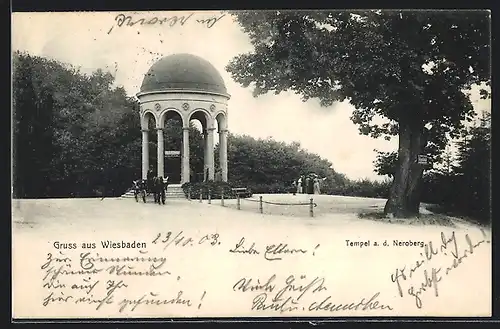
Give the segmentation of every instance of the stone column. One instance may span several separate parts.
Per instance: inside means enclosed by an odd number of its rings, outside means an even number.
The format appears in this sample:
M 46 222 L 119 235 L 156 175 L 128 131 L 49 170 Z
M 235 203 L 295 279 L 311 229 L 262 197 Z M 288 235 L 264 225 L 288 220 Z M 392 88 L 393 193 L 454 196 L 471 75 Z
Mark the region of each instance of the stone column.
M 149 167 L 149 138 L 148 134 L 149 130 L 147 129 L 141 129 L 142 135 L 142 179 L 145 180 L 147 179 L 147 174 Z
M 208 133 L 206 129 L 203 130 L 204 146 L 204 157 L 203 176 L 203 181 L 206 181 L 208 178 L 206 174 L 207 173 L 208 163 Z
M 183 144 L 182 163 L 182 183 L 185 183 L 190 181 L 190 158 L 189 137 L 189 127 L 184 127 L 183 130 L 183 139 L 182 146 Z
M 208 176 L 208 180 L 214 180 L 215 173 L 214 162 L 214 132 L 215 128 L 208 128 L 208 134 L 207 143 L 208 141 L 207 150 L 207 156 Z
M 157 128 L 157 176 L 160 177 L 164 177 L 164 160 L 165 156 L 164 151 L 164 143 L 163 128 Z
M 227 150 L 227 135 L 228 131 L 225 129 L 223 129 L 219 131 L 219 156 L 220 166 L 222 179 L 223 183 L 228 181 L 228 171 Z

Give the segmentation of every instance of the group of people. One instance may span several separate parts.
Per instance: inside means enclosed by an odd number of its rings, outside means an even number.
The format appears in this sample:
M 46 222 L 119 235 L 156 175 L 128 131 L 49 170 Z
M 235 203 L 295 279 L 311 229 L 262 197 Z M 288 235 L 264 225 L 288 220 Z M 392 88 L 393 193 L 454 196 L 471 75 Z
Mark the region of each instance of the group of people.
M 165 205 L 166 196 L 166 192 L 168 185 L 168 176 L 165 180 L 162 176 L 159 177 L 155 176 L 152 170 L 149 170 L 147 174 L 147 180 L 145 181 L 138 180 L 133 182 L 133 188 L 136 201 L 138 201 L 138 196 L 141 191 L 149 191 L 153 193 L 154 197 L 154 201 L 156 204 Z
M 296 180 L 292 181 L 292 192 L 294 195 L 298 193 L 299 194 L 321 194 L 320 187 L 320 182 L 325 180 L 327 178 L 320 178 L 316 175 L 302 175 Z

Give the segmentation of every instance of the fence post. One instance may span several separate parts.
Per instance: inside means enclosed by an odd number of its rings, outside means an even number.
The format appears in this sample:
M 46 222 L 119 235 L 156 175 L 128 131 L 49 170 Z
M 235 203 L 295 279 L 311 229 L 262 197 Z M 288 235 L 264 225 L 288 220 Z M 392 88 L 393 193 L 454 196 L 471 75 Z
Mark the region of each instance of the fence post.
M 200 188 L 199 201 L 201 204 L 202 202 L 202 191 Z
M 208 189 L 208 204 L 211 204 L 211 191 L 212 190 Z
M 221 206 L 224 206 L 224 190 L 222 187 L 221 192 Z
M 241 209 L 240 204 L 240 197 L 238 193 L 237 196 L 237 209 L 240 210 Z
M 191 201 L 191 187 L 189 187 L 188 190 L 188 200 Z
M 313 198 L 310 199 L 309 209 L 310 217 L 314 217 L 314 210 L 313 212 L 314 205 Z
M 259 208 L 261 215 L 263 212 L 263 207 L 262 196 L 260 196 L 259 199 Z

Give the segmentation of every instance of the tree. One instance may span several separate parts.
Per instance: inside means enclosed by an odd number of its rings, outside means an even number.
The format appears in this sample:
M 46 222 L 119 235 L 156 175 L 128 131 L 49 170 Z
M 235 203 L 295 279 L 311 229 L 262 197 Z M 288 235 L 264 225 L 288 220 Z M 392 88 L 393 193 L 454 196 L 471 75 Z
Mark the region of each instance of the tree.
M 444 174 L 447 175 L 451 175 L 454 167 L 454 157 L 452 151 L 448 149 L 444 151 L 443 156 L 442 167 L 440 171 Z
M 140 158 L 129 154 L 140 154 L 140 139 L 138 113 L 135 101 L 127 96 L 122 87 L 113 88 L 114 79 L 112 75 L 99 70 L 90 75 L 83 74 L 71 66 L 52 60 L 15 51 L 13 55 L 13 79 L 14 145 L 13 150 L 14 162 L 15 196 L 32 198 L 77 195 L 92 195 L 97 186 L 104 186 L 119 193 L 128 188 L 135 173 L 140 167 Z
M 232 13 L 244 31 L 248 34 L 255 51 L 237 56 L 226 66 L 234 80 L 246 88 L 253 84 L 255 97 L 273 90 L 276 94 L 288 90 L 301 94 L 303 99 L 318 98 L 322 106 L 329 106 L 338 101 L 348 100 L 355 108 L 351 120 L 359 126 L 360 133 L 377 138 L 399 136 L 398 166 L 384 212 L 401 218 L 419 214 L 419 193 L 424 168 L 416 163 L 417 155 L 443 149 L 448 136 L 454 136 L 461 130 L 464 120 L 471 120 L 474 114 L 469 97 L 464 93 L 470 86 L 490 79 L 490 17 L 486 11 L 361 11 L 353 14 L 343 11 L 242 11 Z M 382 124 L 373 123 L 377 117 L 385 118 L 386 122 Z
M 460 204 L 462 208 L 472 214 L 477 215 L 483 218 L 488 218 L 490 214 L 491 198 L 490 189 L 491 191 L 491 113 L 483 112 L 478 124 L 467 130 L 467 136 L 459 143 L 458 162 L 455 172 L 462 180 L 462 187 Z
M 13 164 L 14 194 L 19 197 L 31 194 L 29 182 L 31 180 L 33 172 L 28 169 L 33 159 L 31 152 L 33 150 L 32 143 L 37 139 L 32 137 L 32 124 L 34 120 L 34 102 L 36 95 L 31 77 L 32 75 L 32 70 L 30 66 L 16 57 L 14 57 L 13 84 L 13 112 L 14 116 L 13 133 Z

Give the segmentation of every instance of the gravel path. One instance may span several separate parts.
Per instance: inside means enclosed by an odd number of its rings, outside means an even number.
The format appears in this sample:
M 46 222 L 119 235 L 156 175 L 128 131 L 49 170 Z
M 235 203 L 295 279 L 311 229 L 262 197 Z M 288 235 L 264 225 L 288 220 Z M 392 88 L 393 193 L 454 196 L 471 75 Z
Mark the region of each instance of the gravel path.
M 157 251 L 168 256 L 171 271 L 183 279 L 185 295 L 201 296 L 204 288 L 208 293 L 197 316 L 289 316 L 271 312 L 251 313 L 250 308 L 254 294 L 236 295 L 231 288 L 238 279 L 246 276 L 266 278 L 275 273 L 282 282 L 289 274 L 326 277 L 328 289 L 325 293 L 333 296 L 332 301 L 347 302 L 380 292 L 380 302 L 394 306 L 398 315 L 416 316 L 421 315 L 463 316 L 488 315 L 491 308 L 491 245 L 486 243 L 449 275 L 439 282 L 439 298 L 431 291 L 421 293 L 426 307 L 419 309 L 415 307 L 415 299 L 410 296 L 400 297 L 391 276 L 396 269 L 411 266 L 422 254 L 422 249 L 415 247 L 393 247 L 392 240 L 432 242 L 435 247 L 441 244 L 441 232 L 448 237 L 455 234 L 460 252 L 467 248 L 466 234 L 474 241 L 481 239 L 491 239 L 489 231 L 482 233 L 477 227 L 464 223 L 459 227 L 453 228 L 434 225 L 418 226 L 391 224 L 358 218 L 356 212 L 377 210 L 384 205 L 384 200 L 325 196 L 315 196 L 315 217 L 309 217 L 308 206 L 280 206 L 264 205 L 264 214 L 259 214 L 258 203 L 243 200 L 241 211 L 235 209 L 235 200 L 225 200 L 225 207 L 220 206 L 220 200 L 205 201 L 169 200 L 165 206 L 137 203 L 132 199 L 65 199 L 13 200 L 13 269 L 14 313 L 20 316 L 41 316 L 62 313 L 77 316 L 117 316 L 113 311 L 96 313 L 89 308 L 45 308 L 40 304 L 44 291 L 33 275 L 40 272 L 40 263 L 52 249 L 53 241 L 99 242 L 103 240 L 144 240 L 152 249 L 151 241 L 159 234 L 180 232 L 197 240 L 207 234 L 217 234 L 220 244 L 210 248 L 184 249 L 173 248 Z M 291 248 L 302 248 L 309 251 L 306 255 L 288 255 L 278 262 L 266 260 L 262 255 L 236 255 L 229 252 L 243 237 L 247 248 L 253 243 L 261 251 L 271 244 L 286 243 Z M 182 308 L 143 308 L 141 312 L 120 316 L 148 316 L 193 315 Z M 263 195 L 264 200 L 272 202 L 308 202 L 308 195 Z M 370 248 L 348 247 L 346 241 L 389 241 L 390 246 L 385 248 Z M 411 281 L 404 283 L 404 289 L 408 290 L 410 284 L 417 286 L 425 276 L 420 269 Z M 452 261 L 451 256 L 443 256 L 427 266 L 444 266 Z M 313 316 L 333 316 L 327 313 L 299 313 L 294 315 Z M 371 315 L 366 313 L 344 312 L 336 316 Z M 145 279 L 138 287 L 147 287 L 153 284 Z M 102 255 L 111 252 L 115 255 L 120 251 L 101 251 Z M 168 282 L 159 282 L 160 286 L 170 287 Z M 259 195 L 252 198 L 258 200 Z

